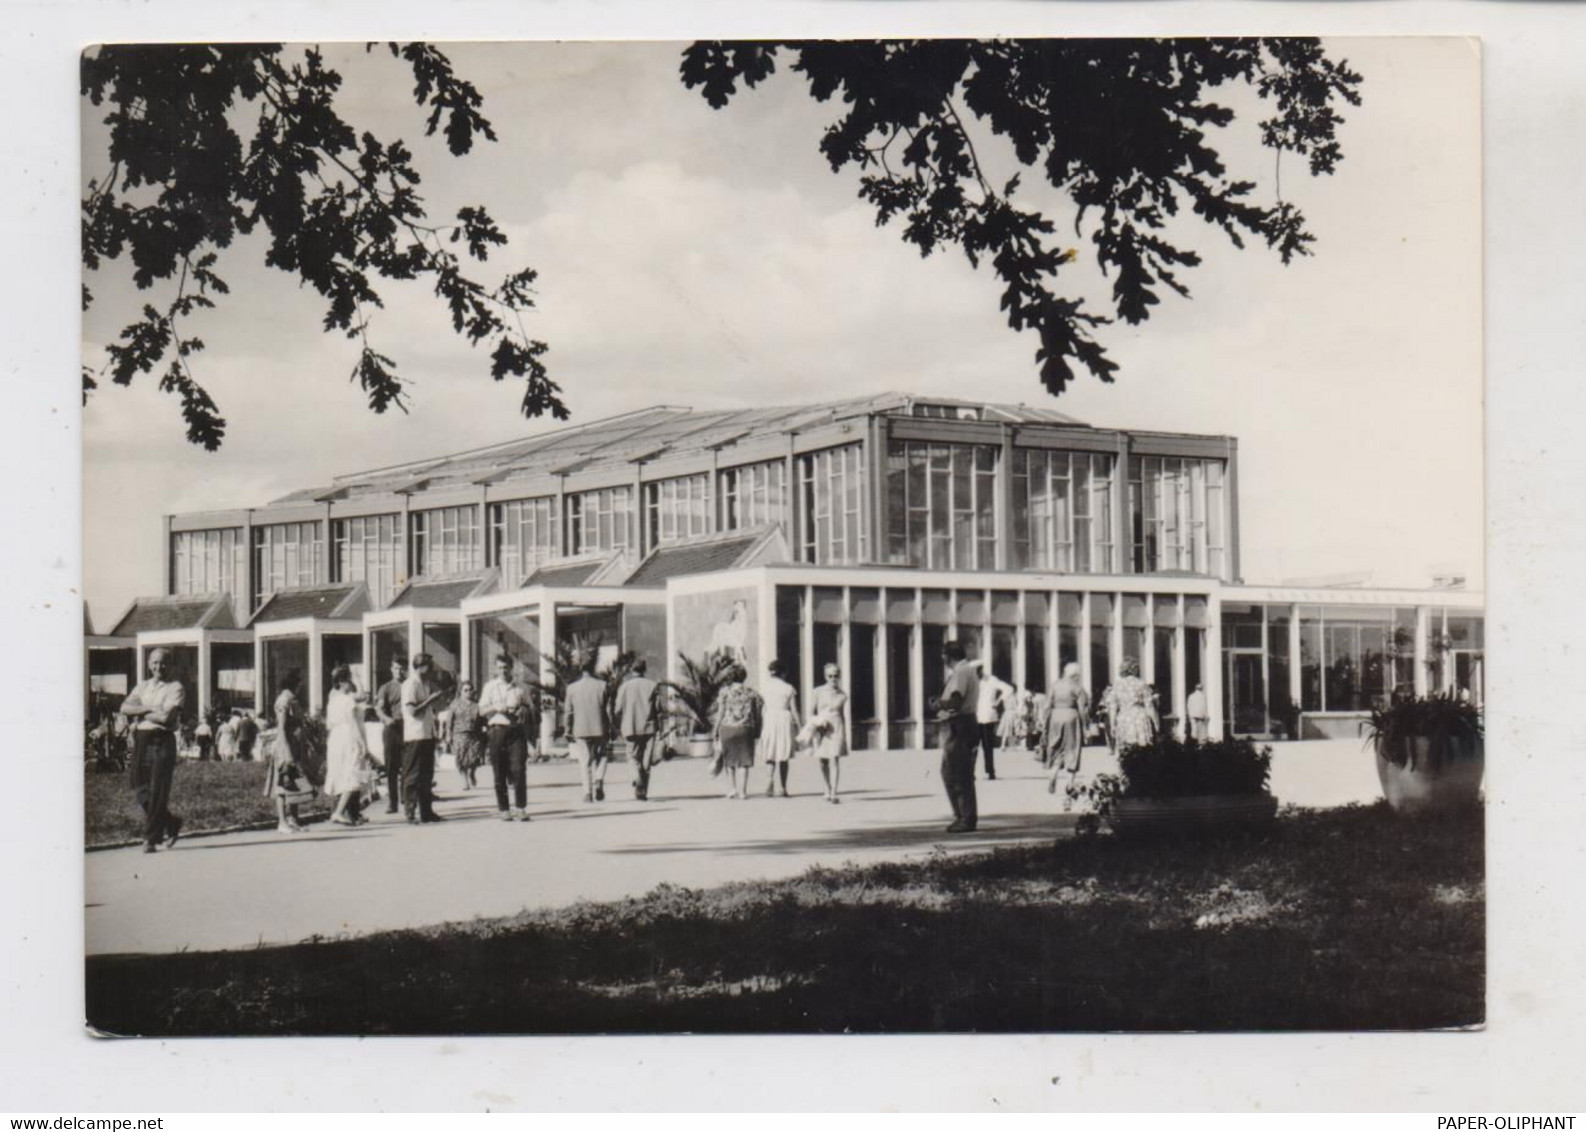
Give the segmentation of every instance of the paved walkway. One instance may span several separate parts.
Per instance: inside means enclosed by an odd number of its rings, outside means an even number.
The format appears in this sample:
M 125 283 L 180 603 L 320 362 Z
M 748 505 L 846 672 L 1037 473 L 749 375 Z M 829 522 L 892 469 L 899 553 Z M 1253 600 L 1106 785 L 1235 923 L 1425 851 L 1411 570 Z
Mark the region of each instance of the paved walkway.
M 978 783 L 982 823 L 975 835 L 945 835 L 949 817 L 933 751 L 860 754 L 845 761 L 841 805 L 824 804 L 817 767 L 807 759 L 794 761 L 791 798 L 727 801 L 702 760 L 673 760 L 656 769 L 649 803 L 633 802 L 625 763 L 611 766 L 605 803 L 583 805 L 576 765 L 555 762 L 530 767 L 530 824 L 499 822 L 489 785 L 459 793 L 455 773 L 440 771 L 442 824 L 416 828 L 380 813 L 359 829 L 317 824 L 294 838 L 259 832 L 192 838 L 150 857 L 134 847 L 86 854 L 86 949 L 88 953 L 157 953 L 237 948 L 515 913 L 523 909 L 639 895 L 664 881 L 697 888 L 736 879 L 789 877 L 817 864 L 832 866 L 923 856 L 939 845 L 951 853 L 1054 838 L 1073 826 L 1045 790 L 1041 769 L 1025 751 L 1000 754 L 998 780 Z M 1317 807 L 1375 799 L 1378 791 L 1372 759 L 1355 740 L 1275 745 L 1273 789 L 1281 801 Z M 1105 751 L 1086 751 L 1086 772 L 1110 769 Z M 755 786 L 763 790 L 765 769 L 756 767 Z

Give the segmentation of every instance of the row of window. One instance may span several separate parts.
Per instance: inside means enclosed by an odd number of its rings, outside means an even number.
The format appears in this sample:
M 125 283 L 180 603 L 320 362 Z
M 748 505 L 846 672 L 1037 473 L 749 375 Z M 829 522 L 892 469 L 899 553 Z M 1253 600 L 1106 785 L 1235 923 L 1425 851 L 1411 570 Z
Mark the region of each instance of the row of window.
M 502 568 L 507 586 L 520 584 L 540 563 L 568 556 L 622 551 L 638 546 L 639 521 L 645 523 L 646 546 L 658 546 L 783 521 L 789 504 L 786 462 L 774 460 L 719 471 L 713 496 L 708 472 L 644 484 L 642 515 L 631 484 L 567 495 L 560 513 L 553 496 L 491 504 L 484 523 L 475 505 L 413 511 L 406 532 L 395 514 L 333 520 L 328 560 L 322 521 L 262 525 L 253 529 L 253 608 L 272 590 L 330 581 L 367 583 L 376 604 L 388 602 L 409 576 L 443 576 L 475 570 L 487 561 Z M 997 502 L 1003 457 L 999 446 L 894 441 L 889 446 L 885 474 L 887 500 L 886 561 L 931 569 L 996 569 L 1000 532 Z M 1113 509 L 1115 456 L 1018 448 L 1013 453 L 1008 567 L 1109 574 L 1120 568 Z M 1224 469 L 1221 461 L 1136 456 L 1129 461 L 1128 499 L 1133 570 L 1142 574 L 1172 569 L 1224 577 L 1227 569 Z M 797 463 L 801 523 L 791 539 L 798 560 L 817 564 L 851 564 L 870 560 L 866 465 L 860 444 L 803 454 Z M 176 533 L 171 540 L 173 593 L 237 592 L 245 561 L 241 528 Z

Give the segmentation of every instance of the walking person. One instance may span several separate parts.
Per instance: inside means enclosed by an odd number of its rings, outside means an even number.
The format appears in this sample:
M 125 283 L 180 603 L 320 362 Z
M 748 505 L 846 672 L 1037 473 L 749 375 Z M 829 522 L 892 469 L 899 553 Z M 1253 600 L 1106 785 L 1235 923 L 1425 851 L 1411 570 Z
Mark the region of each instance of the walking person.
M 994 675 L 986 661 L 982 660 L 978 664 L 979 686 L 976 713 L 978 736 L 985 774 L 988 780 L 995 780 L 995 750 L 999 740 L 999 725 L 1004 711 L 1012 715 L 1015 704 L 1014 688 Z
M 177 756 L 176 731 L 185 701 L 185 688 L 174 676 L 174 665 L 167 649 L 155 648 L 147 660 L 149 678 L 137 686 L 121 705 L 119 715 L 132 722 L 133 754 L 131 761 L 131 781 L 137 800 L 145 815 L 144 853 L 154 853 L 162 840 L 168 848 L 177 843 L 183 820 L 169 811 L 169 799 Z
M 823 671 L 826 682 L 814 691 L 811 700 L 811 720 L 814 725 L 812 740 L 812 752 L 817 759 L 825 785 L 825 801 L 834 804 L 839 803 L 841 761 L 848 753 L 847 695 L 841 687 L 841 673 L 837 664 L 827 664 Z
M 525 690 L 513 680 L 514 662 L 512 656 L 502 653 L 494 661 L 494 675 L 482 689 L 478 706 L 478 715 L 485 725 L 485 747 L 491 767 L 498 814 L 503 821 L 529 821 L 526 806 L 526 779 Z
M 435 823 L 443 820 L 433 809 L 433 783 L 435 763 L 437 706 L 448 693 L 434 682 L 432 658 L 426 652 L 414 655 L 410 674 L 401 686 L 401 702 L 403 748 L 401 772 L 403 806 L 409 824 Z
M 950 670 L 942 693 L 933 703 L 941 729 L 942 749 L 941 776 L 955 819 L 947 828 L 948 833 L 972 833 L 978 826 L 978 811 L 974 774 L 978 735 L 979 674 L 975 662 L 968 660 L 962 643 L 954 639 L 945 643 L 943 654 L 944 665 Z
M 1103 707 L 1108 716 L 1114 750 L 1119 751 L 1132 746 L 1148 745 L 1154 741 L 1160 726 L 1154 689 L 1141 678 L 1138 661 L 1127 657 L 1120 666 L 1120 679 L 1103 692 Z
M 759 754 L 769 767 L 765 795 L 772 798 L 779 781 L 782 796 L 787 798 L 790 762 L 795 750 L 795 738 L 799 730 L 799 717 L 796 688 L 789 682 L 786 664 L 774 658 L 768 666 L 768 678 L 763 691 L 763 721 L 759 744 Z
M 210 716 L 206 715 L 199 719 L 194 731 L 194 737 L 198 752 L 199 761 L 207 761 L 211 758 L 214 748 L 214 728 L 210 720 Z
M 655 722 L 657 711 L 657 683 L 647 677 L 647 661 L 641 657 L 634 660 L 626 677 L 617 690 L 614 710 L 618 733 L 626 739 L 632 771 L 632 783 L 635 800 L 647 801 L 653 759 L 655 755 Z
M 1043 762 L 1050 767 L 1048 786 L 1049 793 L 1056 793 L 1062 774 L 1067 774 L 1064 809 L 1071 810 L 1074 798 L 1075 784 L 1080 767 L 1084 737 L 1089 725 L 1089 697 L 1082 685 L 1080 665 L 1069 661 L 1052 691 L 1046 718 L 1043 722 Z
M 741 665 L 734 664 L 725 674 L 726 684 L 718 695 L 714 710 L 713 733 L 714 747 L 723 767 L 729 773 L 730 787 L 726 798 L 745 799 L 748 792 L 756 745 L 763 727 L 763 702 L 760 696 L 745 683 L 747 673 Z
M 467 790 L 477 787 L 477 770 L 482 760 L 483 746 L 481 731 L 481 716 L 474 698 L 473 681 L 465 680 L 460 683 L 448 710 L 448 724 L 449 740 L 456 768 Z
M 238 758 L 237 735 L 239 716 L 237 709 L 233 709 L 222 721 L 216 732 L 216 756 L 219 761 L 234 761 Z
M 372 705 L 382 725 L 382 740 L 380 756 L 386 772 L 387 784 L 387 814 L 395 814 L 399 811 L 400 783 L 402 776 L 403 739 L 403 724 L 401 706 L 403 684 L 407 677 L 408 664 L 404 657 L 393 658 L 390 668 L 390 679 L 376 691 Z
M 568 687 L 566 698 L 567 726 L 571 751 L 581 766 L 584 789 L 583 802 L 603 801 L 605 797 L 604 782 L 609 751 L 610 730 L 605 707 L 607 685 L 605 680 L 596 675 L 596 658 L 591 655 L 583 660 L 581 677 Z
M 330 821 L 343 825 L 364 824 L 367 820 L 361 814 L 361 798 L 369 783 L 370 757 L 363 725 L 363 705 L 359 702 L 350 667 L 344 664 L 336 666 L 331 675 L 331 688 L 326 700 L 325 719 L 327 727 L 325 789 L 327 796 L 336 798 Z
M 287 670 L 273 706 L 276 728 L 268 760 L 269 764 L 264 793 L 275 800 L 278 821 L 277 832 L 284 834 L 295 834 L 305 831 L 299 820 L 299 805 L 314 798 L 314 789 L 307 777 L 307 743 L 303 728 L 304 720 L 300 700 L 302 677 L 299 669 Z
M 237 722 L 237 757 L 239 761 L 252 761 L 259 734 L 259 727 L 251 712 L 243 709 Z

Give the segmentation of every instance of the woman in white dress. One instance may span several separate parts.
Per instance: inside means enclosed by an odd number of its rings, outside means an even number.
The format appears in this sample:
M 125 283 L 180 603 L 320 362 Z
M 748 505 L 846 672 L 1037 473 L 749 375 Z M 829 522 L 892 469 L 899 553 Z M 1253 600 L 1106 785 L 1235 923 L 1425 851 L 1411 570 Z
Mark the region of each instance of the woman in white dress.
M 824 671 L 826 683 L 814 691 L 811 706 L 811 732 L 813 753 L 817 757 L 826 786 L 826 801 L 835 804 L 839 802 L 840 773 L 841 759 L 848 754 L 846 696 L 840 685 L 840 670 L 836 664 L 826 664 Z
M 343 825 L 358 825 L 368 821 L 360 812 L 360 799 L 369 782 L 369 757 L 363 722 L 363 708 L 356 698 L 356 689 L 348 666 L 340 665 L 332 672 L 332 687 L 327 698 L 325 712 L 327 731 L 326 772 L 325 791 L 337 799 L 330 820 Z
M 768 779 L 765 793 L 767 797 L 774 797 L 779 780 L 782 797 L 788 797 L 788 778 L 790 761 L 794 753 L 794 738 L 799 726 L 796 689 L 788 680 L 786 666 L 779 660 L 772 660 L 768 666 L 768 678 L 762 693 L 764 704 L 763 727 L 759 743 L 759 755 L 768 765 Z

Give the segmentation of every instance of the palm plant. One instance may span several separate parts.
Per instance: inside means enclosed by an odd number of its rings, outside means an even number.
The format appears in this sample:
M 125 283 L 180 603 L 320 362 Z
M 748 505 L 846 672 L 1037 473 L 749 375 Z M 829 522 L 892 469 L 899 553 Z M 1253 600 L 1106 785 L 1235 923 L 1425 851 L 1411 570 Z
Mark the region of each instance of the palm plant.
M 680 731 L 686 729 L 696 735 L 704 735 L 711 730 L 716 700 L 722 688 L 728 683 L 727 676 L 738 665 L 735 657 L 728 650 L 716 650 L 705 654 L 697 660 L 678 653 L 681 675 L 679 680 L 662 682 L 660 686 L 668 696 L 668 717 L 676 725 L 669 730 Z

